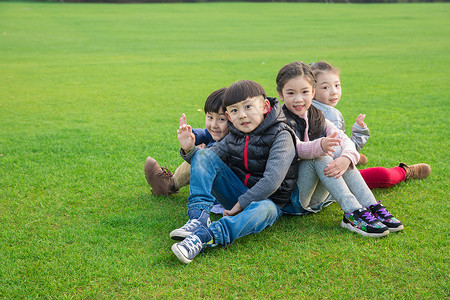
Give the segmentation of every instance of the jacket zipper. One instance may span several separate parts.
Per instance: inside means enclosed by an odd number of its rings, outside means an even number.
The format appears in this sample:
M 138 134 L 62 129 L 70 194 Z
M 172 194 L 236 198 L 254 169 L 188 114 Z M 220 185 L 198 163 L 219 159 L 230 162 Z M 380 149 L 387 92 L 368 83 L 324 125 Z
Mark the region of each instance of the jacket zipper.
M 249 137 L 247 134 L 246 137 L 244 151 L 244 165 L 246 170 L 249 171 L 248 164 L 248 149 Z M 247 183 L 250 176 L 250 173 L 247 173 L 244 181 L 244 185 L 247 186 Z

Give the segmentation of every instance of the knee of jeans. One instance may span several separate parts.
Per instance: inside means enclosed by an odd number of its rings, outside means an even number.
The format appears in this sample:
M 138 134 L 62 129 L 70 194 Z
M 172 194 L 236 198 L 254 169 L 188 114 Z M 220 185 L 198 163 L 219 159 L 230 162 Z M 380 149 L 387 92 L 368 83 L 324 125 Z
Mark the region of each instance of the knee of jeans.
M 334 158 L 328 155 L 324 155 L 324 156 L 317 157 L 315 160 L 324 161 L 328 161 L 326 162 L 331 161 L 334 160 L 332 159 Z
M 211 149 L 201 149 L 197 151 L 196 156 L 201 159 L 210 159 L 214 157 L 214 156 L 218 157 L 217 156 Z
M 265 204 L 263 205 L 259 205 L 258 208 L 258 217 L 265 219 L 269 219 L 278 218 L 282 213 L 282 211 L 278 208 L 276 204 L 270 200 L 264 200 L 259 204 Z
M 203 164 L 207 162 L 211 161 L 211 154 L 214 154 L 211 150 L 207 149 L 201 149 L 197 151 L 192 159 L 191 164 L 191 168 L 192 166 L 192 164 Z
M 209 151 L 205 151 L 208 149 L 199 149 L 196 154 L 198 157 L 202 157 L 208 154 Z
M 328 155 L 324 155 L 326 156 L 321 156 L 317 158 L 315 158 L 315 161 L 319 161 L 317 162 L 321 161 L 327 163 L 331 162 L 331 160 L 332 162 L 334 158 Z

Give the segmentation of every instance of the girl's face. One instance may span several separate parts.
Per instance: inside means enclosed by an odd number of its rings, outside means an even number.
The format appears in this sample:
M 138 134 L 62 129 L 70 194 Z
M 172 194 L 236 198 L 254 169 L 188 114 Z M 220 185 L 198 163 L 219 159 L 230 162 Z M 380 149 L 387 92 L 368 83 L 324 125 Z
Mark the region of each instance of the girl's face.
M 324 72 L 319 74 L 316 78 L 317 81 L 315 98 L 314 99 L 324 104 L 334 107 L 337 105 L 341 97 L 341 84 L 339 79 L 339 75 L 333 72 Z
M 304 115 L 311 105 L 312 100 L 314 96 L 314 89 L 312 85 L 308 79 L 304 76 L 298 76 L 287 81 L 282 90 L 279 94 L 280 99 L 285 102 L 286 107 L 293 113 L 298 116 L 302 117 Z

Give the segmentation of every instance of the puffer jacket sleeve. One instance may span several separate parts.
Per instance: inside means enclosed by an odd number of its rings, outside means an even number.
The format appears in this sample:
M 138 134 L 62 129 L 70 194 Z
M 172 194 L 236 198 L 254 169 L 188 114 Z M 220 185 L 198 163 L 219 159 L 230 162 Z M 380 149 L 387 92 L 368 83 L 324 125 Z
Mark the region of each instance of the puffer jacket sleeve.
M 355 122 L 353 126 L 352 127 L 352 135 L 350 138 L 355 145 L 356 150 L 359 152 L 364 146 L 367 142 L 370 136 L 370 132 L 367 126 L 365 127 L 362 126 Z

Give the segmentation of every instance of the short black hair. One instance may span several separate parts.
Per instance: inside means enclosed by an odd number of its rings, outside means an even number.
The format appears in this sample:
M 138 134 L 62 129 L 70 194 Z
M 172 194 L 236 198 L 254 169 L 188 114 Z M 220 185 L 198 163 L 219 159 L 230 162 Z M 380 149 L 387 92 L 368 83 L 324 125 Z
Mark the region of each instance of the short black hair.
M 225 109 L 223 105 L 223 96 L 226 90 L 226 88 L 224 87 L 213 92 L 209 95 L 205 102 L 204 109 L 205 114 L 208 113 L 219 113 L 221 109 L 223 113 L 224 111 L 225 113 Z
M 266 93 L 263 87 L 258 83 L 254 81 L 250 80 L 242 80 L 234 83 L 229 87 L 227 89 L 223 97 L 223 105 L 226 107 L 237 103 L 253 97 L 262 96 L 266 99 Z

